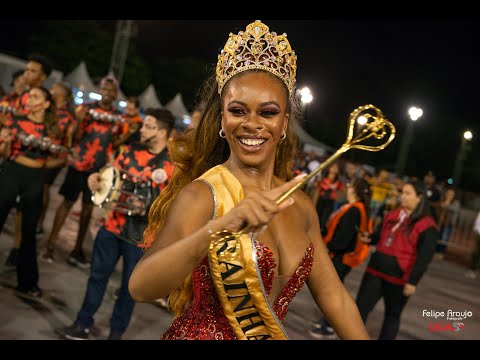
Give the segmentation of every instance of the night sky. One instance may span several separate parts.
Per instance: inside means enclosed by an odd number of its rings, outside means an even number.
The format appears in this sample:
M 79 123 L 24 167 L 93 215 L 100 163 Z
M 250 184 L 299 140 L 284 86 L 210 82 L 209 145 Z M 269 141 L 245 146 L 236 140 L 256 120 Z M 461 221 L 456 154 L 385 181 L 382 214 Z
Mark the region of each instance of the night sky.
M 455 159 L 464 130 L 471 129 L 475 135 L 466 158 L 462 183 L 471 190 L 478 192 L 480 181 L 480 122 L 477 115 L 477 88 L 480 84 L 480 22 L 476 19 L 423 19 L 417 18 L 407 19 L 391 18 L 386 20 L 353 18 L 322 20 L 270 20 L 260 17 L 276 33 L 286 32 L 292 47 L 297 52 L 297 87 L 310 86 L 314 99 L 307 109 L 305 126 L 314 137 L 333 147 L 338 147 L 344 142 L 348 115 L 356 107 L 370 103 L 380 108 L 386 117 L 397 126 L 397 138 L 383 153 L 366 153 L 355 150 L 355 154 L 347 154 L 350 158 L 380 167 L 393 168 L 408 119 L 407 111 L 410 106 L 422 107 L 424 114 L 415 124 L 414 135 L 407 163 L 407 173 L 419 176 L 432 169 L 441 180 L 452 176 Z M 136 20 L 139 34 L 133 39 L 139 52 L 148 59 L 157 56 L 186 56 L 200 57 L 213 65 L 230 32 L 237 33 L 255 19 L 245 20 Z M 109 20 L 111 27 L 113 32 L 115 21 Z
M 480 22 L 473 20 L 431 20 L 419 19 L 403 20 L 397 19 L 381 20 L 272 20 L 262 19 L 274 32 L 286 32 L 292 47 L 298 55 L 297 86 L 310 86 L 314 99 L 307 110 L 307 127 L 314 137 L 334 147 L 339 147 L 344 140 L 348 114 L 358 106 L 370 103 L 378 107 L 397 126 L 397 138 L 382 154 L 372 153 L 352 154 L 355 159 L 379 166 L 392 167 L 395 163 L 408 117 L 409 106 L 422 107 L 424 114 L 415 124 L 414 136 L 407 163 L 407 172 L 412 175 L 422 176 L 428 170 L 434 170 L 440 179 L 452 176 L 455 159 L 464 130 L 471 129 L 477 137 L 480 133 L 477 105 L 478 87 L 480 83 Z M 168 53 L 180 56 L 201 56 L 213 64 L 230 33 L 242 30 L 253 20 L 165 21 L 139 20 L 138 47 L 149 56 Z M 480 153 L 479 139 L 473 139 L 471 151 L 466 158 L 462 183 L 475 191 L 479 191 L 480 176 L 478 172 Z

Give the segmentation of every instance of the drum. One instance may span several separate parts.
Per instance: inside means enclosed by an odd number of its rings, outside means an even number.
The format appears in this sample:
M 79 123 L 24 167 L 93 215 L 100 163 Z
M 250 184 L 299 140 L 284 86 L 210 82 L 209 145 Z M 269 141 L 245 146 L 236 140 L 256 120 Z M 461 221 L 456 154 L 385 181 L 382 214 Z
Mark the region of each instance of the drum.
M 101 207 L 108 203 L 117 201 L 119 197 L 121 192 L 122 182 L 119 170 L 112 166 L 108 166 L 100 171 L 100 187 L 98 191 L 93 192 L 92 198 L 92 202 L 96 205 Z

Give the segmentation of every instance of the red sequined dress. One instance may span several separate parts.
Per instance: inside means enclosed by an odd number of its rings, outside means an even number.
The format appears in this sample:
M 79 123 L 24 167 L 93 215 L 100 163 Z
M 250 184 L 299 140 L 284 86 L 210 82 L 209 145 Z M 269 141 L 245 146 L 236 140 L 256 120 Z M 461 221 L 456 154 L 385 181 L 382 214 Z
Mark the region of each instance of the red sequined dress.
M 169 328 L 161 338 L 163 340 L 235 340 L 236 338 L 224 314 L 213 283 L 210 274 L 210 269 L 208 263 L 208 258 L 205 258 L 200 265 L 195 268 L 192 274 L 193 298 L 185 312 L 175 319 Z M 288 306 L 295 296 L 299 292 L 310 272 L 313 262 L 314 246 L 310 243 L 300 264 L 281 291 L 272 308 L 279 320 L 283 322 L 288 310 Z M 274 270 L 276 266 L 273 255 L 269 249 L 255 242 L 258 262 L 265 290 L 269 295 L 274 279 Z

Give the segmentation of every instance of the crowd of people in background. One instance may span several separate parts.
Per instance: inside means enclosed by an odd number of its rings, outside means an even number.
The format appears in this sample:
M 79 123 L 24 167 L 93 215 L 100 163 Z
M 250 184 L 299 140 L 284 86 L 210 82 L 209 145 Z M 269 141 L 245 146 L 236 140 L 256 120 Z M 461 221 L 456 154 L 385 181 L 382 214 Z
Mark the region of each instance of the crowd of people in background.
M 44 56 L 31 56 L 24 71 L 12 73 L 12 91 L 0 98 L 0 105 L 13 110 L 0 113 L 0 232 L 12 208 L 16 214 L 15 239 L 4 265 L 17 271 L 17 296 L 33 299 L 42 297 L 37 260 L 37 240 L 44 236 L 39 259 L 47 263 L 57 262 L 56 248 L 60 231 L 75 202 L 81 197 L 82 206 L 79 216 L 79 227 L 74 248 L 66 259 L 70 265 L 91 270 L 84 303 L 74 323 L 59 332 L 66 338 L 88 338 L 94 315 L 101 303 L 107 282 L 120 255 L 124 256 L 126 268 L 111 321 L 110 339 L 120 339 L 127 328 L 135 303 L 128 292 L 128 280 L 142 253 L 138 247 L 122 238 L 124 231 L 134 231 L 139 238 L 147 225 L 146 216 L 154 198 L 167 184 L 174 168 L 168 157 L 168 142 L 184 129 L 175 129 L 173 115 L 164 109 L 141 109 L 138 97 L 128 97 L 125 110 L 121 111 L 113 105 L 119 91 L 115 77 L 105 76 L 99 84 L 100 100 L 74 107 L 71 87 L 62 81 L 47 89 L 42 85 L 53 69 Z M 385 321 L 380 338 L 394 339 L 398 331 L 400 314 L 434 254 L 436 259 L 442 260 L 447 252 L 450 238 L 459 218 L 461 204 L 458 190 L 436 181 L 435 174 L 429 170 L 422 179 L 397 174 L 341 159 L 330 165 L 304 188 L 316 208 L 322 236 L 340 280 L 367 258 L 371 246 L 377 246 L 377 253 L 370 261 L 357 298 L 357 304 L 364 322 L 379 297 L 388 298 Z M 143 210 L 134 213 L 109 212 L 91 250 L 84 249 L 84 242 L 93 212 L 92 191 L 98 189 L 98 175 L 107 166 L 115 166 L 132 175 L 132 183 L 139 181 L 154 189 L 155 196 L 142 204 Z M 414 267 L 413 274 L 393 267 L 390 257 L 397 257 L 389 243 L 401 227 L 411 229 L 418 227 L 415 237 L 417 259 L 404 259 L 405 266 Z M 67 173 L 59 192 L 64 199 L 56 211 L 50 234 L 44 234 L 44 218 L 50 203 L 50 188 L 63 168 Z M 311 172 L 325 159 L 312 151 L 298 153 L 291 167 L 291 176 Z M 475 224 L 476 241 L 468 277 L 476 278 L 480 259 L 480 213 Z M 309 332 L 315 337 L 332 336 L 334 332 L 327 319 L 322 317 Z M 205 107 L 199 103 L 193 111 L 187 130 L 194 130 Z M 160 179 L 152 175 L 155 169 L 163 169 L 166 175 Z M 94 252 L 91 261 L 85 253 Z M 144 171 L 145 167 L 149 168 L 149 178 Z
M 433 170 L 426 172 L 422 178 L 400 175 L 381 168 L 377 170 L 370 166 L 341 159 L 332 164 L 316 177 L 307 185 L 306 189 L 316 207 L 322 229 L 322 234 L 326 234 L 326 224 L 332 214 L 347 202 L 347 185 L 352 183 L 354 179 L 363 179 L 369 186 L 369 219 L 373 230 L 378 228 L 382 220 L 387 213 L 399 207 L 401 198 L 402 189 L 405 183 L 413 181 L 421 180 L 425 188 L 426 195 L 430 205 L 430 211 L 439 228 L 440 236 L 435 251 L 435 258 L 439 260 L 444 259 L 453 231 L 460 221 L 460 214 L 462 206 L 460 190 L 448 184 L 444 181 L 438 182 Z M 292 167 L 292 174 L 309 173 L 315 169 L 327 156 L 317 156 L 314 150 L 299 152 Z
M 133 310 L 134 302 L 128 290 L 129 277 L 135 265 L 143 254 L 141 247 L 142 235 L 148 221 L 148 211 L 154 200 L 167 184 L 173 170 L 167 147 L 175 122 L 173 114 L 168 109 L 158 108 L 141 109 L 137 96 L 128 98 L 125 111 L 120 111 L 114 104 L 117 99 L 119 85 L 115 77 L 108 75 L 102 78 L 99 84 L 100 100 L 74 106 L 71 85 L 61 82 L 55 83 L 47 90 L 43 84 L 53 70 L 49 60 L 40 54 L 29 57 L 25 70 L 12 73 L 12 91 L 0 99 L 0 182 L 2 190 L 0 197 L 0 232 L 12 208 L 16 210 L 14 243 L 4 265 L 18 273 L 15 293 L 18 297 L 30 300 L 39 300 L 43 295 L 37 259 L 37 245 L 41 248 L 39 259 L 50 264 L 59 260 L 56 251 L 59 234 L 75 202 L 81 197 L 81 209 L 78 220 L 79 224 L 75 244 L 66 260 L 69 265 L 91 270 L 83 305 L 74 324 L 66 329 L 56 329 L 62 336 L 69 339 L 88 338 L 87 328 L 94 324 L 93 316 L 101 304 L 108 280 L 121 256 L 124 260 L 124 275 L 111 319 L 110 339 L 120 339 L 128 326 Z M 102 205 L 114 205 L 106 211 L 92 251 L 84 249 L 84 241 L 91 221 L 94 204 L 92 195 L 100 189 L 100 174 L 107 169 L 116 169 L 118 186 L 114 182 L 117 198 L 112 194 Z M 59 192 L 63 200 L 57 209 L 50 233 L 44 234 L 44 218 L 50 203 L 50 189 L 61 170 L 67 170 Z M 86 254 L 92 253 L 91 260 Z
M 437 183 L 435 174 L 429 170 L 422 179 L 394 174 L 385 169 L 374 172 L 370 167 L 345 160 L 339 160 L 332 164 L 310 182 L 306 189 L 316 207 L 323 237 L 331 256 L 334 265 L 341 280 L 359 263 L 352 263 L 348 257 L 364 260 L 367 256 L 362 256 L 362 245 L 375 246 L 357 295 L 357 303 L 364 322 L 379 299 L 383 297 L 385 302 L 385 317 L 378 339 L 394 339 L 398 333 L 401 313 L 433 258 L 443 260 L 449 246 L 457 246 L 451 240 L 453 230 L 458 229 L 461 207 L 458 190 L 443 183 Z M 312 151 L 301 153 L 296 159 L 293 169 L 294 174 L 309 173 L 324 160 Z M 475 244 L 469 269 L 464 275 L 468 278 L 477 278 L 480 261 L 480 212 L 475 225 Z M 336 334 L 328 321 L 323 317 L 314 323 L 310 333 L 314 338 L 330 338 Z M 410 234 L 402 239 L 403 233 Z

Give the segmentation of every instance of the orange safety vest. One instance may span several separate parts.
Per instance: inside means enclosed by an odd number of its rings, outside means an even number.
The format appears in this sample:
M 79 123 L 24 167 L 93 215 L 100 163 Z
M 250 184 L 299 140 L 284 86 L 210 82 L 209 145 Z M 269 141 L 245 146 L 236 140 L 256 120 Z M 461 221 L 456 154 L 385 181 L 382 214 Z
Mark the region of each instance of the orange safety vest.
M 340 220 L 349 209 L 354 206 L 360 211 L 360 216 L 361 216 L 359 232 L 367 232 L 371 233 L 372 227 L 372 222 L 368 218 L 366 212 L 364 202 L 356 202 L 354 203 L 348 203 L 344 205 L 330 217 L 327 223 L 327 233 L 323 239 L 324 243 L 326 244 L 332 240 L 333 235 Z M 355 247 L 352 252 L 344 254 L 342 260 L 343 264 L 354 268 L 361 264 L 365 260 L 369 253 L 369 245 L 361 241 L 359 235 L 357 235 L 357 239 Z M 330 252 L 330 257 L 333 258 L 334 254 Z

